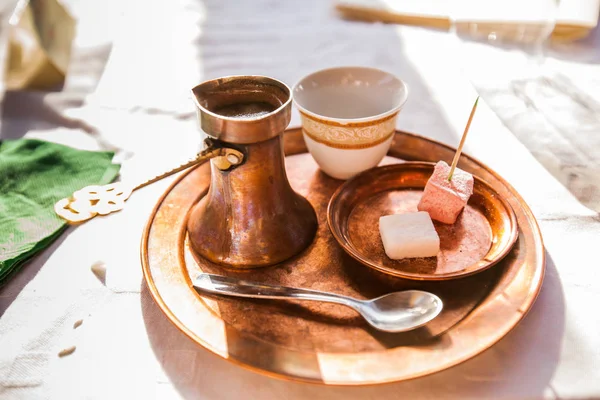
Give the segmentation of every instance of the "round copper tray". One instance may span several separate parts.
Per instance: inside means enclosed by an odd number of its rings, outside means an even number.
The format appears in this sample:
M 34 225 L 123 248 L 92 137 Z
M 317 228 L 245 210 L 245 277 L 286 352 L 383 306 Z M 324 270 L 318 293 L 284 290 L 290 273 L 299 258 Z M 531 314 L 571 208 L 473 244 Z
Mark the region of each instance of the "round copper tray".
M 426 184 L 434 170 L 434 163 L 422 162 L 405 162 L 398 164 L 382 166 L 368 170 L 342 184 L 333 195 L 328 206 L 328 222 L 333 235 L 346 252 L 358 261 L 371 268 L 400 278 L 419 280 L 445 280 L 459 278 L 478 273 L 496 264 L 510 251 L 518 236 L 516 217 L 508 202 L 485 181 L 475 176 L 474 191 L 467 204 L 454 224 L 445 224 L 434 221 L 435 228 L 440 238 L 440 251 L 436 257 L 390 260 L 385 253 L 379 231 L 379 218 L 383 215 L 417 211 L 417 206 Z
M 299 128 L 285 133 L 286 168 L 291 185 L 313 204 L 319 220 L 319 228 L 314 243 L 296 258 L 277 266 L 240 272 L 228 270 L 193 256 L 186 240 L 186 222 L 189 209 L 206 194 L 210 180 L 209 164 L 200 165 L 178 179 L 160 200 L 150 218 L 142 240 L 141 251 L 144 274 L 149 290 L 163 312 L 184 333 L 196 342 L 219 356 L 266 375 L 327 385 L 363 385 L 405 380 L 437 372 L 469 359 L 490 347 L 515 327 L 532 305 L 541 287 L 545 266 L 543 243 L 536 221 L 528 207 L 514 189 L 487 167 L 463 154 L 460 167 L 487 181 L 513 207 L 519 227 L 518 240 L 508 255 L 495 267 L 462 279 L 436 282 L 409 281 L 388 276 L 365 267 L 346 254 L 331 235 L 326 220 L 326 210 L 329 199 L 342 182 L 328 177 L 320 172 L 306 149 Z M 340 306 L 310 302 L 259 301 L 201 296 L 193 289 L 190 278 L 202 271 L 240 277 L 253 281 L 330 291 L 361 298 L 372 298 L 388 292 L 411 288 L 429 290 L 444 300 L 445 310 L 426 326 L 410 332 L 393 334 L 374 331 L 353 311 Z M 412 134 L 397 132 L 385 163 L 396 163 L 400 160 L 450 161 L 455 150 L 441 144 Z

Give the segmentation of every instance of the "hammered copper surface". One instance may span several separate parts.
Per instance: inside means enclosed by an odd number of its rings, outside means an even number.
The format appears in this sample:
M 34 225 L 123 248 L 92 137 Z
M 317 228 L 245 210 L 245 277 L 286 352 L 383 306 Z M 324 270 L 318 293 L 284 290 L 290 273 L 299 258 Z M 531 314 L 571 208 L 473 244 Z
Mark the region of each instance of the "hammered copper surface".
M 467 276 L 491 267 L 507 254 L 517 238 L 517 228 L 516 219 L 511 207 L 485 182 L 475 176 L 474 191 L 467 205 L 454 224 L 450 225 L 434 221 L 435 228 L 440 238 L 440 251 L 437 257 L 415 258 L 392 260 L 385 253 L 379 233 L 379 220 L 381 216 L 416 211 L 426 183 L 433 171 L 434 163 L 407 162 L 397 165 L 389 165 L 371 169 L 344 183 L 331 199 L 328 214 L 328 219 L 333 235 L 352 257 L 369 267 L 388 274 L 408 279 L 423 280 L 443 280 Z
M 203 197 L 210 181 L 209 165 L 202 165 L 181 178 L 161 199 L 150 220 L 142 242 L 142 257 L 145 277 L 150 291 L 161 308 L 175 325 L 193 340 L 222 357 L 267 375 L 320 383 L 342 385 L 363 385 L 408 379 L 442 370 L 474 356 L 492 345 L 514 327 L 531 306 L 540 288 L 544 269 L 544 252 L 539 231 L 528 208 L 511 188 L 491 171 L 464 155 L 461 167 L 486 179 L 515 210 L 521 231 L 516 245 L 497 267 L 463 279 L 439 282 L 408 281 L 385 275 L 364 267 L 343 252 L 330 234 L 325 219 L 325 210 L 329 197 L 342 182 L 331 179 L 319 171 L 305 149 L 300 130 L 291 130 L 284 135 L 286 154 L 298 154 L 286 158 L 286 166 L 292 187 L 312 203 L 319 219 L 319 227 L 314 243 L 296 258 L 274 267 L 244 271 L 227 270 L 200 258 L 195 260 L 186 243 L 186 221 L 189 209 Z M 255 301 L 200 296 L 192 287 L 190 277 L 200 270 L 273 283 L 332 291 L 364 298 L 404 288 L 424 288 L 438 294 L 446 302 L 443 314 L 424 328 L 408 333 L 387 334 L 371 330 L 350 309 L 318 303 Z M 420 137 L 398 132 L 389 154 L 407 159 L 421 158 L 430 161 L 452 158 L 452 149 Z M 386 163 L 399 161 L 389 156 Z
M 219 168 L 218 158 L 211 160 L 211 179 L 210 188 L 199 186 L 192 189 L 192 196 L 209 190 L 207 195 L 194 207 L 189 219 L 190 242 L 194 251 L 212 262 L 242 269 L 247 269 L 276 264 L 296 255 L 311 243 L 317 229 L 317 217 L 309 202 L 290 187 L 285 170 L 283 146 L 281 136 L 290 121 L 291 96 L 289 88 L 281 82 L 270 78 L 258 76 L 235 76 L 211 80 L 196 86 L 193 90 L 202 129 L 217 142 L 237 149 L 244 154 L 243 162 L 225 170 Z
M 298 350 L 336 352 L 358 352 L 382 350 L 400 345 L 423 344 L 451 327 L 467 315 L 487 292 L 484 282 L 493 281 L 496 274 L 488 274 L 484 277 L 450 284 L 418 284 L 393 278 L 389 279 L 378 273 L 374 273 L 344 254 L 329 231 L 326 219 L 327 205 L 332 194 L 342 182 L 331 178 L 319 171 L 317 165 L 308 153 L 286 157 L 286 167 L 291 183 L 296 191 L 308 198 L 319 216 L 319 229 L 312 245 L 296 258 L 277 266 L 243 273 L 233 270 L 227 270 L 202 258 L 194 259 L 186 244 L 185 249 L 187 262 L 185 267 L 191 277 L 204 272 L 240 277 L 259 282 L 308 288 L 342 294 L 362 299 L 374 298 L 390 292 L 407 289 L 424 289 L 436 294 L 444 301 L 444 309 L 440 315 L 423 328 L 403 334 L 387 334 L 372 330 L 356 312 L 343 306 L 315 302 L 297 301 L 273 301 L 245 300 L 214 297 L 208 304 L 230 327 L 268 342 Z M 465 293 L 459 297 L 454 293 Z
M 317 227 L 317 221 L 315 212 L 307 200 L 292 189 L 286 175 L 280 135 L 268 140 L 250 145 L 246 145 L 246 162 L 232 171 L 222 171 L 211 161 L 211 187 L 198 186 L 192 193 L 199 193 L 208 190 L 208 194 L 194 208 L 190 215 L 188 226 L 191 244 L 198 253 L 214 262 L 241 268 L 254 268 L 279 263 L 295 255 L 306 248 L 313 240 Z

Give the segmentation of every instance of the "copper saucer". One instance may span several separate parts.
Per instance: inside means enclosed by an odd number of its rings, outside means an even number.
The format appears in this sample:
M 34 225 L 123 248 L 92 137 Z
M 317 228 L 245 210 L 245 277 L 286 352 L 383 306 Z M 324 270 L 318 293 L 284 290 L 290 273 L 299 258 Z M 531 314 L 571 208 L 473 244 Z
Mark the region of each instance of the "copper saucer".
M 460 167 L 485 180 L 514 210 L 519 229 L 518 240 L 508 254 L 495 267 L 461 279 L 431 282 L 400 279 L 363 266 L 351 257 L 338 245 L 327 224 L 327 206 L 332 195 L 343 182 L 328 177 L 320 171 L 307 150 L 299 128 L 285 132 L 286 170 L 291 186 L 310 201 L 317 214 L 319 225 L 315 240 L 304 252 L 280 265 L 246 271 L 227 270 L 202 258 L 195 258 L 189 248 L 186 225 L 190 209 L 205 196 L 211 179 L 209 164 L 202 164 L 183 175 L 166 191 L 151 214 L 141 243 L 141 256 L 146 284 L 159 308 L 179 330 L 199 345 L 221 357 L 261 374 L 284 379 L 331 385 L 364 385 L 405 380 L 437 372 L 463 362 L 489 348 L 515 327 L 532 305 L 541 287 L 545 265 L 543 243 L 534 216 L 516 191 L 490 169 L 466 155 L 462 155 Z M 373 330 L 353 311 L 341 306 L 312 302 L 257 301 L 201 296 L 192 288 L 191 278 L 201 271 L 239 277 L 254 281 L 328 291 L 365 299 L 404 289 L 430 290 L 444 301 L 444 309 L 438 317 L 423 327 L 410 332 L 391 334 Z M 452 160 L 454 149 L 413 134 L 397 132 L 385 162 Z
M 387 257 L 382 245 L 378 228 L 379 217 L 383 215 L 417 211 L 417 206 L 426 183 L 433 172 L 434 163 L 416 162 L 407 162 L 401 164 L 389 165 L 371 169 L 345 182 L 332 196 L 328 209 L 328 222 L 333 235 L 346 252 L 364 265 L 387 274 L 407 279 L 420 280 L 446 280 L 468 276 L 482 271 L 498 263 L 510 250 L 516 241 L 518 234 L 516 216 L 507 201 L 482 179 L 475 177 L 474 192 L 454 225 L 433 222 L 440 238 L 440 253 L 435 257 L 392 260 Z

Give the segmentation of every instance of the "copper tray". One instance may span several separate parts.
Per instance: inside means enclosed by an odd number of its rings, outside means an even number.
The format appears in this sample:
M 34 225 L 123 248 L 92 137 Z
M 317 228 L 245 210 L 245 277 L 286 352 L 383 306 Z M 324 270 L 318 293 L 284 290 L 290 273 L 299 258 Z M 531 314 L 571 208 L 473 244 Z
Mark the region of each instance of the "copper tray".
M 286 168 L 291 185 L 313 204 L 319 219 L 319 228 L 314 243 L 296 258 L 278 266 L 240 272 L 227 270 L 192 256 L 188 248 L 185 226 L 189 209 L 206 194 L 210 180 L 210 165 L 203 164 L 181 176 L 159 201 L 150 218 L 142 239 L 141 254 L 144 274 L 149 290 L 163 312 L 183 333 L 202 346 L 220 356 L 260 373 L 280 378 L 332 385 L 363 385 L 405 380 L 437 372 L 469 359 L 490 347 L 515 327 L 532 305 L 541 287 L 545 267 L 544 250 L 541 235 L 531 211 L 514 189 L 490 169 L 466 155 L 462 156 L 460 167 L 487 181 L 513 207 L 519 226 L 519 238 L 511 251 L 496 267 L 462 279 L 438 282 L 409 281 L 388 276 L 365 267 L 346 254 L 331 235 L 326 220 L 326 208 L 332 194 L 342 182 L 322 174 L 307 151 L 299 128 L 285 133 Z M 257 301 L 200 296 L 193 288 L 190 278 L 201 271 L 237 276 L 254 281 L 336 292 L 360 298 L 372 298 L 391 291 L 412 288 L 429 290 L 441 297 L 445 305 L 444 311 L 428 325 L 411 332 L 392 334 L 373 331 L 354 311 L 336 305 L 308 302 Z M 412 134 L 397 132 L 385 163 L 397 163 L 401 160 L 450 161 L 455 150 L 441 144 Z
M 437 257 L 413 258 L 398 260 L 389 259 L 385 253 L 379 232 L 379 216 L 406 212 L 415 212 L 424 188 L 434 169 L 434 163 L 408 161 L 403 163 L 377 167 L 364 172 L 342 184 L 333 195 L 329 203 L 327 218 L 333 236 L 349 255 L 365 265 L 378 271 L 405 279 L 424 280 L 445 280 L 463 277 L 478 273 L 496 264 L 510 251 L 518 236 L 516 217 L 508 202 L 485 181 L 475 176 L 474 193 L 454 224 L 445 224 L 434 221 L 435 228 L 440 238 L 440 251 Z

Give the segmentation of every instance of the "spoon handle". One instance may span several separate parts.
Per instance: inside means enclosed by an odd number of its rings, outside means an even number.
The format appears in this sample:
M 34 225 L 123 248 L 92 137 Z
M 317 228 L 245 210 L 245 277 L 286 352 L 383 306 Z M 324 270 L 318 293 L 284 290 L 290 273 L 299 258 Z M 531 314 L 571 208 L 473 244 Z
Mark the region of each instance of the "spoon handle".
M 193 282 L 194 287 L 204 292 L 221 295 L 227 295 L 237 297 L 264 299 L 293 299 L 310 300 L 335 303 L 344 305 L 356 309 L 360 301 L 352 298 L 335 294 L 313 290 L 271 285 L 246 281 L 224 276 L 202 273 Z

